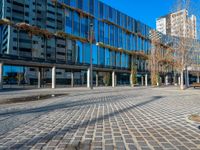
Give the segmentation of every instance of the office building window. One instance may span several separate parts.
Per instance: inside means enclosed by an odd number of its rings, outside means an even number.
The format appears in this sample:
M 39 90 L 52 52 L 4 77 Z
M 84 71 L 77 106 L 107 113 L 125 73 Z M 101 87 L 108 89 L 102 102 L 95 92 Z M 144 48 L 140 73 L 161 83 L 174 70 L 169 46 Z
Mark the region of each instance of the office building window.
M 105 59 L 105 49 L 100 47 L 99 48 L 99 56 L 98 61 L 99 59 L 98 63 L 99 61 L 99 65 L 105 65 L 105 61 L 104 63 Z
M 111 53 L 111 66 L 115 67 L 116 65 L 116 52 L 114 51 L 109 52 Z
M 82 17 L 81 20 L 81 36 L 87 38 L 88 36 L 89 31 L 88 26 L 88 18 Z
M 105 65 L 108 66 L 110 65 L 110 50 L 106 48 L 105 51 Z
M 83 0 L 76 0 L 77 6 L 79 9 L 83 9 Z
M 74 14 L 73 27 L 73 32 L 74 34 L 79 36 L 80 34 L 80 17 L 78 13 L 76 12 L 72 13 Z
M 84 9 L 85 12 L 89 12 L 89 1 L 88 0 L 84 0 L 84 1 L 83 5 Z
M 90 44 L 88 43 L 84 43 L 84 46 L 83 51 L 84 49 L 83 55 L 84 63 L 85 63 L 89 64 L 90 62 Z
M 89 0 L 89 13 L 94 15 L 94 0 Z
M 104 12 L 103 11 L 104 7 L 103 3 L 99 2 L 99 17 L 102 18 L 103 18 Z
M 70 0 L 64 0 L 64 3 L 68 5 L 70 5 Z
M 104 23 L 103 22 L 99 22 L 99 41 L 104 43 Z
M 68 9 L 65 10 L 66 22 L 66 27 L 65 32 L 68 33 L 72 33 L 72 11 Z
M 121 67 L 121 56 L 120 52 L 116 52 L 116 65 L 117 67 Z
M 110 25 L 110 43 L 108 43 L 112 46 L 114 46 L 114 26 L 112 25 Z

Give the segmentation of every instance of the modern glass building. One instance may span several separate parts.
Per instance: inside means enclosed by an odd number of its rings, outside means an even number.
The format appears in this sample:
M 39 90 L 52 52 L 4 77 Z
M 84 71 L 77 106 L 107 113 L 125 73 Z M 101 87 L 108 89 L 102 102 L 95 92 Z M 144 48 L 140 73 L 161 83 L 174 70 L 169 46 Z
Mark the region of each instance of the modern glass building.
M 0 15 L 1 20 L 0 25 L 0 47 L 1 74 L 0 83 L 5 87 L 12 87 L 21 85 L 26 86 L 45 87 L 52 86 L 52 88 L 60 86 L 90 86 L 89 82 L 90 74 L 90 57 L 92 57 L 93 66 L 93 82 L 96 86 L 107 85 L 125 85 L 130 84 L 131 69 L 133 65 L 137 65 L 137 75 L 138 83 L 143 85 L 148 82 L 148 65 L 146 59 L 146 55 L 150 53 L 151 47 L 150 31 L 152 30 L 149 26 L 105 4 L 98 0 L 12 0 L 0 0 L 0 6 L 1 10 Z M 90 48 L 92 48 L 92 56 L 90 56 Z M 95 34 L 91 37 L 91 31 Z M 88 41 L 92 39 L 92 44 Z

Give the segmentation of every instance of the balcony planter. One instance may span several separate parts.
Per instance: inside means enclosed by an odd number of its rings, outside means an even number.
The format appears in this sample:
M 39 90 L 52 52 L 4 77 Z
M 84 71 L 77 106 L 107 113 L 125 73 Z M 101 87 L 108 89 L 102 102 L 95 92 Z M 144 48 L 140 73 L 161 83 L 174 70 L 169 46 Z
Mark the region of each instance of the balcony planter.
M 140 58 L 144 60 L 148 60 L 149 58 L 149 56 L 142 51 L 138 51 L 137 53 L 136 51 L 136 55 Z
M 5 19 L 1 19 L 0 21 L 0 25 L 14 25 L 10 20 L 3 18 Z
M 17 23 L 15 26 L 17 29 L 27 31 L 30 35 L 30 36 L 34 35 L 39 36 L 45 36 L 47 38 L 52 38 L 53 36 L 53 34 L 47 30 L 42 29 L 35 26 L 33 26 L 29 24 L 23 22 L 21 23 Z

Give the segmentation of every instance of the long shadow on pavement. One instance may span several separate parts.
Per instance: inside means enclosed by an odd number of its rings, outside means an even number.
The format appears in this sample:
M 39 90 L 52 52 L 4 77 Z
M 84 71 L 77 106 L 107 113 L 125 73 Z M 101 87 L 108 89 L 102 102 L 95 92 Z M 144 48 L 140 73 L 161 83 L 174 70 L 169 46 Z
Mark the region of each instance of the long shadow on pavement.
M 18 110 L 6 112 L 0 113 L 0 116 L 13 115 L 18 115 L 34 113 L 47 112 L 53 111 L 59 109 L 70 108 L 80 106 L 87 105 L 91 105 L 101 103 L 103 102 L 106 103 L 114 101 L 118 101 L 125 97 L 120 95 L 116 95 L 114 96 L 108 96 L 96 98 L 91 98 L 83 99 L 76 101 L 72 101 L 63 103 L 55 104 L 47 106 L 36 108 L 22 110 Z
M 162 96 L 155 96 L 150 99 L 150 100 L 142 102 L 138 104 L 132 105 L 128 107 L 118 110 L 97 118 L 93 118 L 92 120 L 86 120 L 80 124 L 80 123 L 75 124 L 72 126 L 67 126 L 63 128 L 61 129 L 63 130 L 52 131 L 51 133 L 38 135 L 37 137 L 33 138 L 27 140 L 22 143 L 13 145 L 11 148 L 12 149 L 19 149 L 23 147 L 26 143 L 26 146 L 33 146 L 39 142 L 43 141 L 42 142 L 42 143 L 46 142 L 46 143 L 50 140 L 55 136 L 60 136 L 64 137 L 64 134 L 69 133 L 78 129 L 79 128 L 84 127 L 88 127 L 86 126 L 94 124 L 98 121 L 102 121 L 101 120 L 107 119 L 114 116 L 119 115 L 119 114 L 135 108 L 143 106 L 150 103 L 154 102 L 163 98 Z M 83 145 L 80 143 L 77 145 L 71 145 L 71 147 L 69 148 L 79 149 L 81 148 L 79 147 Z M 91 144 L 90 142 L 89 146 Z

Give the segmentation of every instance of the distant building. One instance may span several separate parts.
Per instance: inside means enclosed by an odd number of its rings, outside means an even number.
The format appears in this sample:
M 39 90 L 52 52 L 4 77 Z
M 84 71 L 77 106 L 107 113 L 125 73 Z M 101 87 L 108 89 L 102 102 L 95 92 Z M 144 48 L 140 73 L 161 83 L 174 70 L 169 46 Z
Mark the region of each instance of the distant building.
M 196 20 L 196 16 L 192 15 L 189 18 L 188 11 L 185 9 L 178 11 L 174 13 L 171 13 L 167 15 L 161 17 L 156 20 L 156 27 L 158 31 L 164 34 L 167 34 L 173 36 L 184 37 L 196 39 L 197 37 Z

